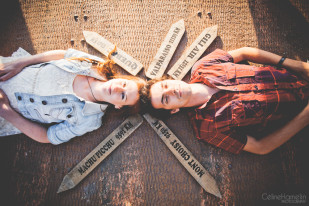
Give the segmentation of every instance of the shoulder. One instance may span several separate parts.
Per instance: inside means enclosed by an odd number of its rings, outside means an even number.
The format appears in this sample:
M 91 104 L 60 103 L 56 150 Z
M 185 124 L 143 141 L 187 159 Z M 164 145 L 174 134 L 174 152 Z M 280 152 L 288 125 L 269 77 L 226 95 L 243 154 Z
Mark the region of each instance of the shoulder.
M 217 64 L 226 63 L 230 62 L 231 63 L 233 62 L 233 58 L 229 53 L 225 51 L 220 49 L 216 49 L 216 50 L 207 55 L 195 63 L 192 68 L 192 75 L 197 69 L 201 69 Z

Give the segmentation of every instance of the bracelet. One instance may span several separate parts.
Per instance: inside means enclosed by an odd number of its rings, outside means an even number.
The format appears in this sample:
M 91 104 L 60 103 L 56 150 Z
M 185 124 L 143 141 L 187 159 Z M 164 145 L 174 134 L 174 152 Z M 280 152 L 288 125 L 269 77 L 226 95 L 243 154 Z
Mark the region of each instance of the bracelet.
M 279 69 L 281 67 L 286 58 L 287 57 L 283 56 L 282 57 L 278 63 L 277 66 Z

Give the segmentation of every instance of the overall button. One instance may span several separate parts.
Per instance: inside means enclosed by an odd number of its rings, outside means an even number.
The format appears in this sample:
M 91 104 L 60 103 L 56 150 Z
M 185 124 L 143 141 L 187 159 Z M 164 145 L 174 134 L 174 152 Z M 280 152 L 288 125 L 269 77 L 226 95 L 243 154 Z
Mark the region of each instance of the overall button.
M 63 103 L 67 103 L 67 99 L 65 98 L 63 99 L 62 100 Z
M 68 116 L 67 114 L 67 118 L 71 118 L 73 116 L 69 114 Z
M 23 97 L 19 96 L 17 97 L 20 102 L 22 99 L 22 98 Z
M 33 98 L 32 98 L 30 98 L 30 102 L 32 102 L 33 104 L 34 100 Z
M 42 103 L 43 105 L 47 105 L 47 101 L 43 100 Z

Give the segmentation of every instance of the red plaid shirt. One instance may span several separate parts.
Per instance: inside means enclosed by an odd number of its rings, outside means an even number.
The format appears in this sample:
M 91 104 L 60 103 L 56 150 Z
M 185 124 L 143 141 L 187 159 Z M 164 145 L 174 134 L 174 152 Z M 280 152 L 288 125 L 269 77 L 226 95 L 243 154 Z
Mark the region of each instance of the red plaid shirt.
M 243 148 L 247 141 L 247 132 L 243 129 L 249 126 L 264 126 L 270 121 L 277 120 L 286 117 L 291 117 L 296 114 L 307 104 L 309 92 L 307 82 L 292 74 L 285 69 L 276 69 L 272 67 L 259 67 L 233 63 L 233 58 L 227 52 L 217 49 L 197 62 L 192 68 L 191 83 L 202 83 L 211 87 L 216 87 L 221 90 L 213 95 L 208 102 L 188 113 L 189 114 L 196 137 L 232 153 L 239 153 Z

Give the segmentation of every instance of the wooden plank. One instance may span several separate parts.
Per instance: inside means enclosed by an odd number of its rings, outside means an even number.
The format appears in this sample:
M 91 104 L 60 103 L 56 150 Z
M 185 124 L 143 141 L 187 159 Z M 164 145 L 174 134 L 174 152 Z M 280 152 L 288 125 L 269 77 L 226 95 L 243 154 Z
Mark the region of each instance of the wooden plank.
M 218 26 L 216 25 L 205 29 L 196 39 L 185 52 L 175 64 L 168 73 L 169 75 L 175 79 L 181 80 L 205 51 L 217 36 L 217 30 Z
M 164 122 L 160 120 L 153 117 L 147 113 L 147 114 L 143 115 L 147 121 L 155 131 L 178 160 L 194 178 L 206 191 L 222 199 L 222 197 L 215 180 L 201 164 L 197 160 L 193 155 L 180 141 L 176 136 L 164 123 Z
M 148 68 L 146 72 L 146 76 L 149 78 L 153 79 L 162 77 L 180 41 L 185 31 L 184 19 L 182 19 L 172 25 L 153 60 Z
M 63 178 L 63 180 L 57 192 L 58 193 L 65 191 L 74 187 L 81 181 L 113 151 L 133 132 L 142 124 L 143 118 L 139 115 L 135 115 L 128 118 L 117 128 L 107 137 L 93 150 Z
M 114 60 L 116 64 L 117 64 L 128 72 L 133 75 L 136 75 L 143 67 L 143 66 L 139 61 L 135 59 L 124 51 L 118 48 L 117 48 L 116 52 L 112 53 L 111 59 Z M 86 42 L 106 56 L 114 49 L 115 45 L 110 42 L 100 35 L 98 33 L 89 31 L 83 31 L 83 32 Z

